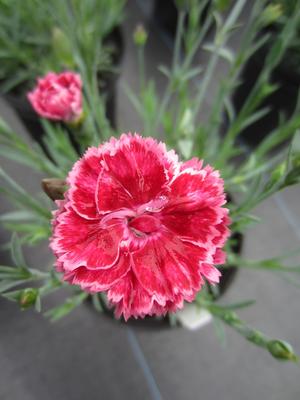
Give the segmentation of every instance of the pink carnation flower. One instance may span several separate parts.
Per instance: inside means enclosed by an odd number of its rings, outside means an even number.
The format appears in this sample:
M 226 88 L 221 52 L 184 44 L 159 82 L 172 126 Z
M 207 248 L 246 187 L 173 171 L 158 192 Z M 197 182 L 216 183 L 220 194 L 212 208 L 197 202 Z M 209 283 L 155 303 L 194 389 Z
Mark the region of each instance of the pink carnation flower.
M 38 83 L 35 89 L 27 94 L 28 99 L 34 109 L 40 116 L 53 120 L 59 120 L 67 122 L 73 122 L 81 118 L 82 112 L 82 82 L 79 74 L 72 72 L 65 72 L 57 74 L 50 72 L 44 77 L 38 79 Z
M 64 274 L 65 280 L 90 292 L 107 292 L 108 299 L 115 307 L 116 317 L 123 315 L 126 320 L 132 316 L 136 318 L 148 315 L 160 315 L 182 308 L 184 300 L 191 302 L 206 280 L 211 283 L 217 283 L 221 274 L 213 265 L 225 263 L 225 253 L 221 250 L 229 234 L 228 209 L 221 207 L 226 203 L 222 178 L 209 166 L 202 167 L 202 162 L 196 159 L 181 163 L 173 151 L 167 152 L 165 145 L 151 138 L 143 138 L 139 135 L 123 134 L 119 140 L 113 138 L 102 146 L 89 148 L 81 159 L 76 162 L 68 177 L 69 188 L 65 195 L 65 200 L 57 201 L 59 208 L 54 214 L 51 247 L 57 258 L 57 269 Z

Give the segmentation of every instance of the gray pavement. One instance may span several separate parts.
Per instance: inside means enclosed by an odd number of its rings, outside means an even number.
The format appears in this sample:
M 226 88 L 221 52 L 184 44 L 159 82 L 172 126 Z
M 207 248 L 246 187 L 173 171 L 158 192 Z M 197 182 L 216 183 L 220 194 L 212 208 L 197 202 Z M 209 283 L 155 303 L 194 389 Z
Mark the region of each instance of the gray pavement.
M 249 344 L 234 332 L 226 328 L 227 343 L 224 347 L 218 341 L 212 324 L 194 332 L 181 329 L 147 329 L 131 325 L 121 324 L 95 312 L 88 304 L 84 304 L 66 318 L 55 324 L 32 311 L 20 312 L 16 305 L 0 298 L 0 400 L 79 400 L 88 399 L 114 400 L 127 399 L 138 400 L 157 399 L 180 400 L 298 400 L 300 396 L 300 369 L 297 365 L 280 363 L 274 360 L 265 352 Z M 286 282 L 276 275 L 262 271 L 241 270 L 224 299 L 224 303 L 256 298 L 257 304 L 240 312 L 241 317 L 266 333 L 289 341 L 294 345 L 296 352 L 300 355 L 300 289 Z M 244 255 L 249 258 L 262 258 L 274 256 L 282 252 L 300 246 L 300 189 L 299 185 L 273 197 L 259 206 L 256 213 L 264 222 L 253 227 L 245 237 Z M 131 35 L 135 25 L 143 16 L 137 2 L 133 1 L 129 4 L 124 32 L 126 40 L 126 51 L 122 71 L 122 80 L 135 87 L 137 72 L 136 60 L 131 41 Z M 147 64 L 149 75 L 159 78 L 156 70 L 157 64 L 168 62 L 170 53 L 163 40 L 151 27 L 150 44 L 147 48 Z M 120 88 L 118 107 L 118 126 L 124 131 L 139 131 L 142 125 Z M 34 191 L 39 191 L 40 177 L 1 158 L 1 163 L 20 183 Z M 26 257 L 32 265 L 41 267 L 50 262 L 51 258 L 46 242 L 37 249 L 26 248 Z M 26 133 L 11 111 L 4 103 L 0 101 L 0 114 L 19 132 L 26 137 Z M 49 301 L 54 304 L 59 302 L 62 294 L 54 294 Z M 9 209 L 9 204 L 1 198 L 0 210 Z M 5 242 L 9 236 L 1 229 L 0 242 Z M 2 253 L 0 263 L 4 263 L 6 256 Z M 207 108 L 213 100 L 208 96 Z M 159 80 L 159 87 L 163 87 L 164 81 Z

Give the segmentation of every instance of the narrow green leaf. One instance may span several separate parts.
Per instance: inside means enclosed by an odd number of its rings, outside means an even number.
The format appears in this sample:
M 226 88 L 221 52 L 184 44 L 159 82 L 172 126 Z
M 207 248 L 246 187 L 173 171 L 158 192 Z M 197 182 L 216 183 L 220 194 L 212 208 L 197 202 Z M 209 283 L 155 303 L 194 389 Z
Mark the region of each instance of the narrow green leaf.
M 227 341 L 226 335 L 225 331 L 224 326 L 220 320 L 220 319 L 214 317 L 213 320 L 213 325 L 216 335 L 220 342 L 222 346 L 225 346 Z
M 100 301 L 98 293 L 96 293 L 91 296 L 91 297 L 93 304 L 94 308 L 99 312 L 103 312 L 103 308 Z
M 15 234 L 13 234 L 11 240 L 11 256 L 16 266 L 24 268 L 28 268 L 25 261 L 22 250 L 20 242 L 18 236 Z
M 158 70 L 168 78 L 170 78 L 171 74 L 171 72 L 166 66 L 162 65 L 160 65 L 159 67 L 158 65 Z
M 56 322 L 57 321 L 68 314 L 81 304 L 87 297 L 89 295 L 86 293 L 81 293 L 79 294 L 74 296 L 67 299 L 63 304 L 56 307 L 50 310 L 45 313 L 46 316 L 49 317 L 52 322 Z
M 34 303 L 35 309 L 36 311 L 40 313 L 41 311 L 41 298 L 39 294 L 38 294 L 36 298 L 35 305 Z
M 246 308 L 253 305 L 257 301 L 253 300 L 246 300 L 244 301 L 235 303 L 227 304 L 225 305 L 226 309 L 230 310 L 234 310 L 239 309 Z
M 23 283 L 24 282 L 23 280 L 17 281 L 5 280 L 0 282 L 0 294 L 1 294 L 6 297 L 5 293 L 4 292 Z
M 136 110 L 140 115 L 143 115 L 143 109 L 139 99 L 126 83 L 124 83 L 123 86 L 124 90 L 130 101 Z
M 14 199 L 17 203 L 21 204 L 35 212 L 39 215 L 50 221 L 51 216 L 51 212 L 42 206 L 36 201 L 34 197 L 30 195 L 16 182 L 0 167 L 0 176 L 9 184 L 10 190 L 2 187 L 1 191 Z
M 210 52 L 215 54 L 216 53 L 231 64 L 235 61 L 235 56 L 232 50 L 227 47 L 220 47 L 220 48 L 213 44 L 207 44 L 203 46 L 203 49 Z
M 35 217 L 33 213 L 27 210 L 18 210 L 16 211 L 15 211 L 4 213 L 1 215 L 0 216 L 0 222 L 4 223 L 7 222 L 11 222 L 28 221 L 32 221 L 34 217 Z

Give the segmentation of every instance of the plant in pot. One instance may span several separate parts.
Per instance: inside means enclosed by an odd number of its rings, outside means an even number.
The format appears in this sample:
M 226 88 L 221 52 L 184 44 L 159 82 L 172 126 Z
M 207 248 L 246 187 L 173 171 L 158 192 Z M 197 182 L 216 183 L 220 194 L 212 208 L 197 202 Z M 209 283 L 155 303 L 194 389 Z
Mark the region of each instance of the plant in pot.
M 88 61 L 80 56 L 79 69 L 86 95 L 86 117 L 90 122 L 86 127 L 86 135 L 77 138 L 81 146 L 88 148 L 79 160 L 62 129 L 46 121 L 46 145 L 54 160 L 47 159 L 37 144 L 34 151 L 2 122 L 0 132 L 3 155 L 44 173 L 43 189 L 48 196 L 41 197 L 28 193 L 1 168 L 0 174 L 5 182 L 2 191 L 14 201 L 19 210 L 4 214 L 1 218 L 6 227 L 14 232 L 11 243 L 12 254 L 15 266 L 0 267 L 1 292 L 4 297 L 17 302 L 24 309 L 34 306 L 39 312 L 47 307 L 47 295 L 66 287 L 71 293 L 64 303 L 45 312 L 53 320 L 58 320 L 90 297 L 97 310 L 108 313 L 106 302 L 114 311 L 116 318 L 123 317 L 128 324 L 133 319 L 149 318 L 155 324 L 165 318 L 173 325 L 187 320 L 181 315 L 191 302 L 194 317 L 203 314 L 229 325 L 249 341 L 271 353 L 276 359 L 296 361 L 297 357 L 289 344 L 266 335 L 250 327 L 237 316 L 236 309 L 250 305 L 249 301 L 226 305 L 218 303 L 222 274 L 233 266 L 278 271 L 284 274 L 297 274 L 299 268 L 285 265 L 283 256 L 256 261 L 244 259 L 237 251 L 239 234 L 244 233 L 251 223 L 258 221 L 250 212 L 258 203 L 286 187 L 300 182 L 299 138 L 296 134 L 300 124 L 297 113 L 286 120 L 285 126 L 279 125 L 274 133 L 262 143 L 252 158 L 234 141 L 242 128 L 257 116 L 259 101 L 269 84 L 269 71 L 276 67 L 288 45 L 288 33 L 295 32 L 300 12 L 293 15 L 270 51 L 265 72 L 249 94 L 248 106 L 236 115 L 232 112 L 226 135 L 221 135 L 223 109 L 233 110 L 230 99 L 240 70 L 257 46 L 255 38 L 264 21 L 264 4 L 259 0 L 254 3 L 237 52 L 229 51 L 228 41 L 239 26 L 238 22 L 246 0 L 237 0 L 224 20 L 220 14 L 216 15 L 218 22 L 214 42 L 204 47 L 212 53 L 204 71 L 193 64 L 194 56 L 201 48 L 201 39 L 191 44 L 184 56 L 180 56 L 181 42 L 193 32 L 183 29 L 187 13 L 184 5 L 179 8 L 178 24 L 172 66 L 160 68 L 168 80 L 163 96 L 159 95 L 154 81 L 145 79 L 143 52 L 148 36 L 141 26 L 134 34 L 138 55 L 140 74 L 140 89 L 137 94 L 127 88 L 128 95 L 143 121 L 143 136 L 125 133 L 119 137 L 107 122 L 100 96 L 93 96 L 89 82 L 97 76 Z M 28 267 L 22 255 L 21 244 L 33 245 L 40 240 L 49 238 L 55 261 L 56 268 L 38 270 Z M 224 57 L 229 64 L 228 75 L 220 82 L 215 100 L 204 121 L 197 118 L 219 59 Z M 288 137 L 292 140 L 289 150 L 274 155 L 270 150 Z M 72 51 L 77 54 L 79 44 L 74 41 Z M 229 194 L 235 200 L 226 204 Z M 49 198 L 57 201 L 52 207 Z M 166 141 L 168 149 L 159 139 Z
M 43 76 L 49 71 L 60 72 L 64 70 L 78 70 L 78 55 L 72 52 L 72 41 L 78 42 L 78 50 L 82 57 L 89 59 L 89 63 L 94 62 L 93 68 L 97 69 L 97 82 L 89 82 L 99 86 L 106 104 L 106 112 L 111 124 L 115 126 L 115 85 L 122 56 L 123 48 L 123 41 L 120 26 L 123 15 L 124 0 L 90 0 L 83 3 L 77 0 L 67 1 L 54 1 L 47 3 L 36 2 L 35 0 L 20 2 L 1 0 L 0 5 L 1 16 L 0 41 L 1 45 L 0 64 L 0 90 L 5 99 L 15 110 L 35 140 L 40 140 L 43 130 L 38 118 L 38 114 L 33 110 L 26 96 L 27 92 L 36 85 L 37 78 Z
M 289 43 L 281 60 L 271 72 L 270 87 L 261 100 L 261 116 L 243 129 L 238 137 L 250 146 L 255 147 L 281 123 L 284 123 L 285 117 L 290 117 L 295 111 L 297 106 L 300 83 L 299 57 L 300 24 L 296 28 L 296 33 L 290 37 Z M 250 89 L 255 83 L 263 69 L 264 63 L 268 63 L 267 56 L 273 43 L 280 36 L 282 29 L 289 21 L 293 14 L 299 10 L 300 4 L 298 1 L 281 0 L 277 1 L 269 1 L 265 13 L 265 22 L 261 29 L 257 35 L 257 42 L 264 42 L 252 55 L 242 69 L 239 79 L 241 83 L 234 92 L 233 97 L 233 104 L 236 112 L 239 112 L 245 103 Z

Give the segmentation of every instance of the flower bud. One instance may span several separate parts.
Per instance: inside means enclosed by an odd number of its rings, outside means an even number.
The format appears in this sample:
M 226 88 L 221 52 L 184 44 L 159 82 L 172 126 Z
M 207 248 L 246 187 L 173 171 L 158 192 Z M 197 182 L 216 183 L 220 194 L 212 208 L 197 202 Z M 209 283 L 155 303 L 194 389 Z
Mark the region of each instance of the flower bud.
M 280 360 L 282 360 L 297 361 L 298 359 L 293 350 L 292 346 L 288 343 L 284 341 L 280 340 L 272 340 L 268 342 L 267 347 L 272 356 Z
M 138 24 L 136 28 L 133 35 L 134 43 L 138 46 L 144 46 L 146 43 L 148 36 L 148 34 L 144 28 L 142 24 Z
M 65 180 L 61 179 L 53 178 L 42 179 L 42 185 L 43 191 L 47 194 L 50 199 L 54 201 L 56 200 L 60 200 L 64 198 L 64 193 L 66 189 L 66 184 Z
M 23 290 L 20 292 L 19 303 L 21 307 L 21 309 L 26 309 L 34 305 L 37 299 L 38 295 L 38 290 L 34 288 L 27 288 Z
M 282 7 L 280 4 L 269 4 L 264 10 L 261 16 L 262 24 L 264 27 L 270 25 L 278 20 L 281 16 L 283 12 Z
M 215 9 L 218 11 L 223 12 L 227 10 L 231 4 L 231 0 L 214 0 L 213 4 L 214 4 Z
M 74 68 L 75 66 L 74 58 L 72 48 L 70 42 L 70 41 L 66 35 L 60 28 L 56 27 L 55 26 L 52 30 L 52 44 L 53 54 L 56 56 L 57 60 L 65 66 L 69 68 Z
M 177 9 L 188 10 L 191 6 L 191 1 L 189 0 L 175 0 L 175 2 Z

